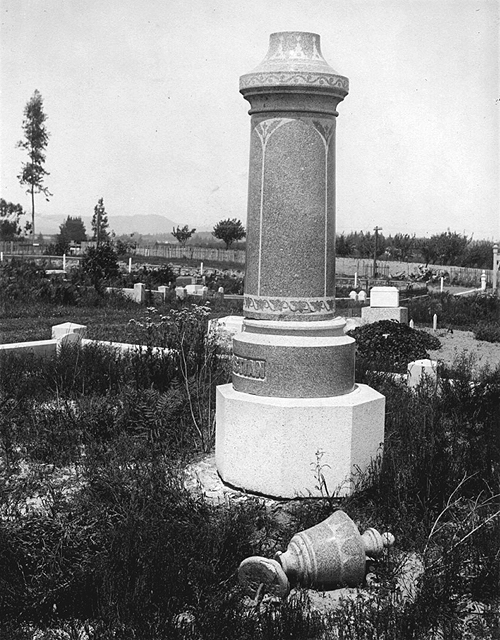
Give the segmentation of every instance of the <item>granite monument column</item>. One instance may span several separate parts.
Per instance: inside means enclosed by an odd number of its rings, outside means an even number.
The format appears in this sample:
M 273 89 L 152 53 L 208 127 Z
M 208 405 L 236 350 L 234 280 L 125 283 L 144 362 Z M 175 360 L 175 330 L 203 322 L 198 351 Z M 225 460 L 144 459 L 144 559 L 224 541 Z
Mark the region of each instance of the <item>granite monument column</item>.
M 246 266 L 243 331 L 233 338 L 233 383 L 218 388 L 217 411 L 216 461 L 222 480 L 247 490 L 283 497 L 314 494 L 314 476 L 310 470 L 318 456 L 325 456 L 324 467 L 337 465 L 329 479 L 337 485 L 348 483 L 351 468 L 367 464 L 383 438 L 384 399 L 378 393 L 354 382 L 354 340 L 344 334 L 345 321 L 335 317 L 335 137 L 337 106 L 348 93 L 348 80 L 333 70 L 323 58 L 318 34 L 299 32 L 272 33 L 267 58 L 252 72 L 240 78 L 240 91 L 250 104 L 251 127 Z M 372 427 L 366 425 L 368 409 L 374 417 Z M 353 425 L 354 414 L 365 416 Z

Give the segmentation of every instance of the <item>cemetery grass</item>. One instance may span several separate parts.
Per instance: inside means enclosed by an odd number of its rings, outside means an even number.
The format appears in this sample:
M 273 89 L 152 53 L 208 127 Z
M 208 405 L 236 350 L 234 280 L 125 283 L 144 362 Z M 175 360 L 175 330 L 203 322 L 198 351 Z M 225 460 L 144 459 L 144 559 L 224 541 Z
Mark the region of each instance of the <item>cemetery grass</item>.
M 181 349 L 158 358 L 149 350 L 118 357 L 111 349 L 89 345 L 83 348 L 65 347 L 52 361 L 2 355 L 0 363 L 0 638 L 17 640 L 171 638 L 241 639 L 322 638 L 356 639 L 499 638 L 498 612 L 500 567 L 499 524 L 500 445 L 497 434 L 500 411 L 500 367 L 477 369 L 469 354 L 449 365 L 439 393 L 428 383 L 413 392 L 390 377 L 373 373 L 367 363 L 357 368 L 357 381 L 369 384 L 387 397 L 385 452 L 359 480 L 355 494 L 344 502 L 336 499 L 334 488 L 325 488 L 324 499 L 286 503 L 287 518 L 279 517 L 255 498 L 214 508 L 200 495 L 186 492 L 182 480 L 183 465 L 213 447 L 215 386 L 229 380 L 228 362 L 215 342 L 205 340 L 208 311 L 188 305 L 168 311 L 135 310 L 135 338 L 150 347 L 162 340 Z M 372 526 L 395 533 L 398 547 L 371 568 L 377 579 L 365 591 L 326 614 L 315 607 L 308 592 L 298 589 L 286 602 L 266 601 L 251 607 L 237 584 L 236 570 L 242 559 L 250 555 L 272 556 L 276 550 L 284 550 L 293 533 L 316 523 L 341 505 L 362 529 Z M 418 559 L 423 572 L 408 578 L 415 588 L 409 597 L 396 587 L 399 566 L 409 557 Z M 321 468 L 312 471 L 312 482 L 321 481 Z M 109 324 L 112 310 L 102 319 Z M 127 341 L 122 333 L 113 339 Z

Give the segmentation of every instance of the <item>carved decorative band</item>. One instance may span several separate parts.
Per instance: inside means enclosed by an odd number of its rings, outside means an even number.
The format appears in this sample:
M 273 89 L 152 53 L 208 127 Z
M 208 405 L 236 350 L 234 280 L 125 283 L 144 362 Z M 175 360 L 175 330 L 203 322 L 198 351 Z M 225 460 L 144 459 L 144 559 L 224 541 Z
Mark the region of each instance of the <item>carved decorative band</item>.
M 329 74 L 305 72 L 265 72 L 249 74 L 240 77 L 240 90 L 257 86 L 276 85 L 302 85 L 323 86 L 340 89 L 347 93 L 349 89 L 349 80 L 342 76 L 338 76 Z
M 245 295 L 244 298 L 244 310 L 249 312 L 275 315 L 312 316 L 310 315 L 318 316 L 331 314 L 334 310 L 334 298 L 316 297 L 318 298 L 281 298 Z
M 266 369 L 265 371 L 266 362 L 265 360 L 251 359 L 233 355 L 232 362 L 232 369 L 234 374 L 247 378 L 258 379 L 265 379 Z

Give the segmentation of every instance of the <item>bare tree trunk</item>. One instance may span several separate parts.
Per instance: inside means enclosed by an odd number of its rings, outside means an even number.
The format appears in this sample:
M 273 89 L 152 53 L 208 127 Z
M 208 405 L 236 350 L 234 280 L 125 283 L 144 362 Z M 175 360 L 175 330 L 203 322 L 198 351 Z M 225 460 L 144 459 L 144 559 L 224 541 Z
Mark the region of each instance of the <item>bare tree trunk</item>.
M 32 210 L 32 227 L 31 231 L 32 235 L 32 241 L 34 244 L 35 236 L 35 207 L 34 188 L 34 184 L 32 184 L 31 187 Z

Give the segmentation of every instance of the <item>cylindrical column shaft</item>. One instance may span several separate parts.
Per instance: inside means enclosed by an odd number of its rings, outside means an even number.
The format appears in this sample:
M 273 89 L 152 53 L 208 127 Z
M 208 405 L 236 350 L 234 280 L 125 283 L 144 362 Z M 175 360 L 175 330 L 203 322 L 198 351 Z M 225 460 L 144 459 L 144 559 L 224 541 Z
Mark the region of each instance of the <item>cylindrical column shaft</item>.
M 245 284 L 244 316 L 253 319 L 294 321 L 327 320 L 334 317 L 335 280 L 335 130 L 336 105 L 347 95 L 348 81 L 331 69 L 321 56 L 319 36 L 311 33 L 288 32 L 271 34 L 268 56 L 257 69 L 241 78 L 240 91 L 251 104 L 251 134 L 247 237 L 247 264 Z
M 354 340 L 343 333 L 344 321 L 335 318 L 335 129 L 338 103 L 347 95 L 348 81 L 330 68 L 321 55 L 319 35 L 310 33 L 286 32 L 271 34 L 268 55 L 258 68 L 240 79 L 240 91 L 250 104 L 251 127 L 246 266 L 243 332 L 233 339 L 233 386 L 236 391 L 268 397 L 297 398 L 328 397 L 350 393 L 354 387 Z

